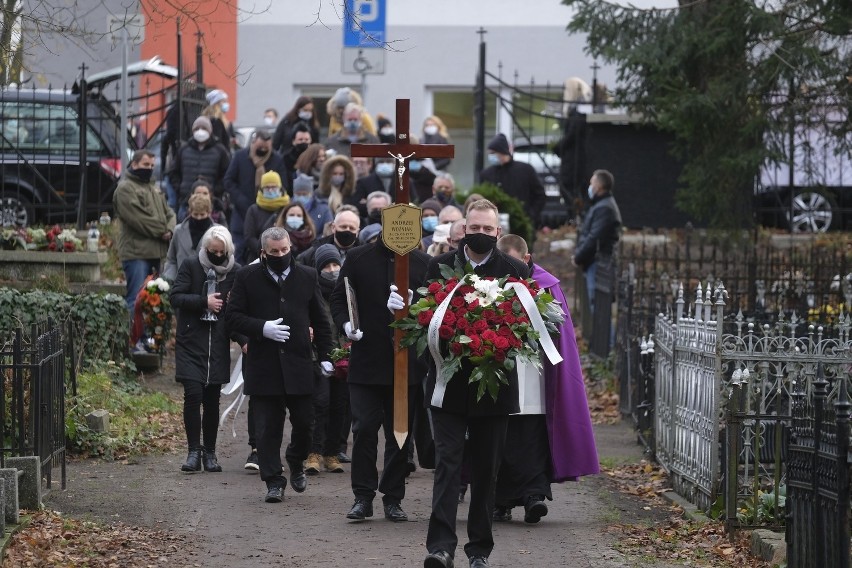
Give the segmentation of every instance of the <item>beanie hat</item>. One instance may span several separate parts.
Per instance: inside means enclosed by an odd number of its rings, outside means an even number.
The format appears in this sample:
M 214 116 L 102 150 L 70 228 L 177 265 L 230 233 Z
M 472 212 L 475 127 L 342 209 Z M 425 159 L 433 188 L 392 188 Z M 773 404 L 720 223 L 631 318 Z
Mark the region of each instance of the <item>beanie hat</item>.
M 206 94 L 206 99 L 209 105 L 214 105 L 228 98 L 227 93 L 220 89 L 215 89 Z
M 302 193 L 307 192 L 312 193 L 314 189 L 312 177 L 304 174 L 299 174 L 297 178 L 293 181 L 293 193 Z
M 210 120 L 205 116 L 199 116 L 193 123 L 192 130 L 194 131 L 199 128 L 203 129 L 212 134 L 212 124 Z
M 273 171 L 267 171 L 261 178 L 261 188 L 269 186 L 273 186 L 282 187 L 282 184 L 280 176 L 277 172 Z
M 433 233 L 432 238 L 433 243 L 443 244 L 448 242 L 451 227 L 453 223 L 446 223 L 437 225 Z
M 424 200 L 420 205 L 421 209 L 425 210 L 428 209 L 435 212 L 436 215 L 439 215 L 444 206 L 440 202 L 435 199 L 431 199 Z
M 507 155 L 511 155 L 508 141 L 505 135 L 501 133 L 499 133 L 490 141 L 487 147 L 488 150 L 491 150 L 497 153 Z
M 317 271 L 321 271 L 324 267 L 333 262 L 339 265 L 341 264 L 341 256 L 336 246 L 329 243 L 320 246 L 315 250 L 314 259 L 315 267 Z
M 381 233 L 382 227 L 380 223 L 375 223 L 365 226 L 360 232 L 358 237 L 361 243 L 365 244 L 369 243 L 372 239 L 376 237 Z

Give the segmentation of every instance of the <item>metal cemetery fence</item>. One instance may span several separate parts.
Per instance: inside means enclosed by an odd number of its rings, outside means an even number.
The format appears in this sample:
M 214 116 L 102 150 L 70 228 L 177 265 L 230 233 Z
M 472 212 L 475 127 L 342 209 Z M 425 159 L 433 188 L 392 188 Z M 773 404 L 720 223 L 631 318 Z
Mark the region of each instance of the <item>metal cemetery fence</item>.
M 53 467 L 60 466 L 62 489 L 66 488 L 65 417 L 65 377 L 66 361 L 61 327 L 51 318 L 33 325 L 27 331 L 23 328 L 0 331 L 0 372 L 3 378 L 0 400 L 0 467 L 5 467 L 5 457 L 32 456 L 40 456 L 42 477 L 46 489 L 51 489 Z

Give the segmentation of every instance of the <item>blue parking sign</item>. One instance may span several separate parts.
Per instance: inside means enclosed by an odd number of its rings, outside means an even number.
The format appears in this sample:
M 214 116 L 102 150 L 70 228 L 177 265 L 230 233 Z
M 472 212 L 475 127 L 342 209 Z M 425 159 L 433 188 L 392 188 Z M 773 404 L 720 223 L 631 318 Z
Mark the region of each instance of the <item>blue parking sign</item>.
M 385 16 L 386 0 L 346 0 L 343 28 L 343 47 L 374 48 L 382 48 L 385 41 Z

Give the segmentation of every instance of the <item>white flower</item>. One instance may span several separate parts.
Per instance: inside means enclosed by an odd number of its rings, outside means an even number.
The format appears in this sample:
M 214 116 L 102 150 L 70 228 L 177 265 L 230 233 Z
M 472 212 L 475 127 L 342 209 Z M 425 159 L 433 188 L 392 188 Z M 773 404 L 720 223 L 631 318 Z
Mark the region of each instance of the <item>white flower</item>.
M 472 292 L 465 294 L 464 297 L 465 302 L 469 304 L 478 299 L 478 298 L 477 294 L 476 294 Z
M 163 292 L 168 292 L 170 288 L 168 282 L 162 279 L 158 279 L 159 281 L 158 285 L 159 289 Z

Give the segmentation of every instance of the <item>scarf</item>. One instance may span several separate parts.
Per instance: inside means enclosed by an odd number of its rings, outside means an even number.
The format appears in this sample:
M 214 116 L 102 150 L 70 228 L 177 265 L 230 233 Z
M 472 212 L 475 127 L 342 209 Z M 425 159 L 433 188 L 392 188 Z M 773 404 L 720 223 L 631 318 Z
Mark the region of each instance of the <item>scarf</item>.
M 235 259 L 234 255 L 230 255 L 227 262 L 223 265 L 217 266 L 210 263 L 205 247 L 199 247 L 198 256 L 201 264 L 206 273 L 212 268 L 217 276 L 217 282 L 223 280 L 233 267 L 235 263 Z
M 186 221 L 191 238 L 192 248 L 197 249 L 200 240 L 204 234 L 213 224 L 212 220 L 209 217 L 194 223 L 195 220 L 189 217 Z
M 288 205 L 290 197 L 285 193 L 277 198 L 268 198 L 264 197 L 262 191 L 257 191 L 256 204 L 262 209 L 269 212 L 277 211 Z
M 272 154 L 272 150 L 266 155 L 261 157 L 256 155 L 253 148 L 249 152 L 250 159 L 256 169 L 255 176 L 255 187 L 260 189 L 262 176 L 266 173 L 265 164 Z
M 313 232 L 307 227 L 303 226 L 303 228 L 298 230 L 293 230 L 287 229 L 294 251 L 301 252 L 310 248 L 312 241 L 313 243 L 314 237 Z

